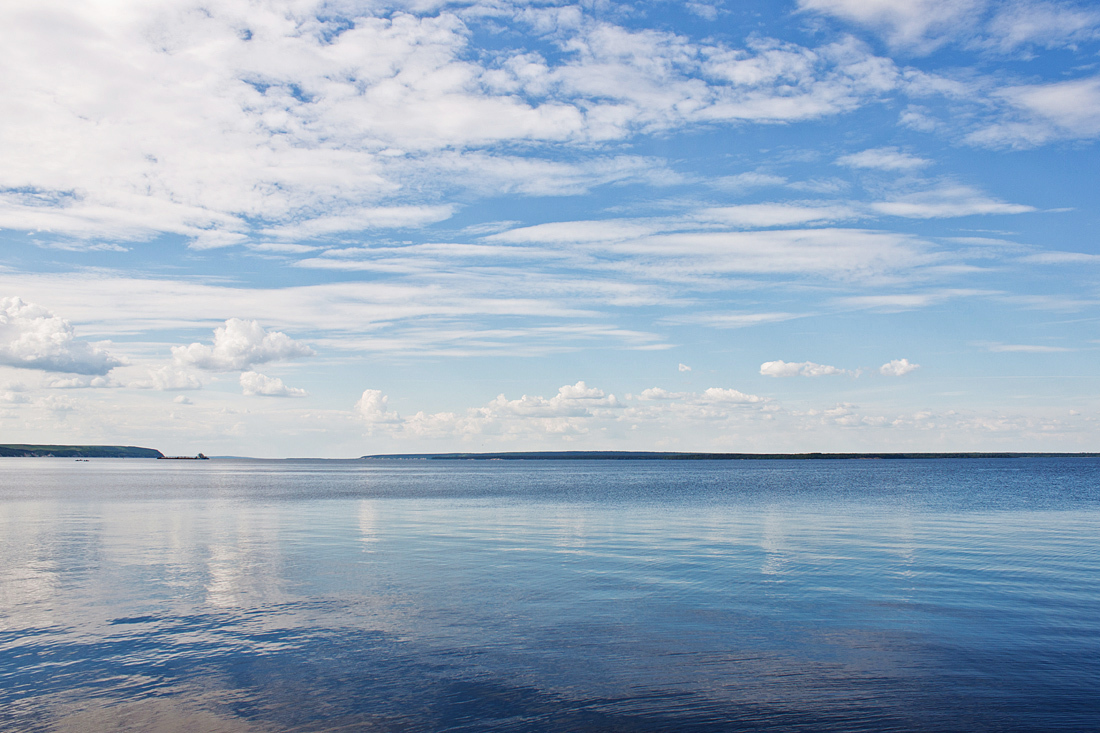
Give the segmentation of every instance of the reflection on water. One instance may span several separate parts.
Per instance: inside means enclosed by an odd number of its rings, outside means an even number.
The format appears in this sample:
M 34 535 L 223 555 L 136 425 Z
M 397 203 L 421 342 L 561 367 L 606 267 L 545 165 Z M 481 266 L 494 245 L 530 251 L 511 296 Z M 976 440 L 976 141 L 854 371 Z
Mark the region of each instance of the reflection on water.
M 1084 730 L 1100 728 L 1100 481 L 1100 461 L 1082 459 L 861 462 L 544 462 L 534 463 L 208 462 L 183 466 L 144 461 L 0 460 L 0 729 L 22 731 L 621 730 Z

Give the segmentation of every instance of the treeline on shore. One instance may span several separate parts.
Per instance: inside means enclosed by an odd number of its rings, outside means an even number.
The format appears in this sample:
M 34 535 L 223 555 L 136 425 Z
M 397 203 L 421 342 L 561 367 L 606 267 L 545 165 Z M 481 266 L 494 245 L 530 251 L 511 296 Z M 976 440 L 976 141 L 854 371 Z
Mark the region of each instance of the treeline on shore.
M 164 456 L 159 450 L 133 446 L 73 445 L 41 445 L 19 444 L 0 444 L 0 457 L 64 457 L 87 458 L 159 458 Z

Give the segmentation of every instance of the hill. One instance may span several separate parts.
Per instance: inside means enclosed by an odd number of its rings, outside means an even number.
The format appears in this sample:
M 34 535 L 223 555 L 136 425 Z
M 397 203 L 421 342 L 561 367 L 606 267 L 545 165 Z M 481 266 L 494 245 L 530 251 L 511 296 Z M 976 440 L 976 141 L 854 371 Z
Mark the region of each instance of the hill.
M 39 445 L 17 444 L 0 444 L 0 457 L 57 457 L 98 458 L 158 458 L 163 455 L 160 451 L 155 449 L 131 446 L 74 445 Z

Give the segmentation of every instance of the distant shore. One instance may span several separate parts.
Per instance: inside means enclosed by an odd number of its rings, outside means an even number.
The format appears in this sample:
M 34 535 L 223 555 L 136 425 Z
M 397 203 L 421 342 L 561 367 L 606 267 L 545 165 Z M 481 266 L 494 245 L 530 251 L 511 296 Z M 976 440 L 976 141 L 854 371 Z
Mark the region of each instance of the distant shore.
M 0 457 L 58 457 L 91 458 L 160 458 L 164 455 L 158 450 L 149 448 L 130 446 L 82 445 L 44 445 L 22 444 L 0 444 Z
M 418 453 L 365 455 L 353 460 L 513 460 L 669 460 L 680 461 L 703 460 L 886 460 L 941 459 L 1020 458 L 1069 458 L 1073 457 L 1094 458 L 1100 457 L 1100 452 L 921 452 L 767 453 L 668 452 L 652 451 L 516 451 L 511 452 L 459 453 Z M 175 458 L 196 460 L 191 456 L 166 456 L 156 449 L 133 446 L 0 444 L 0 457 L 115 458 L 139 458 L 152 459 Z M 257 459 L 241 456 L 210 456 L 219 459 L 257 460 L 349 460 L 314 458 Z M 202 460 L 208 457 L 200 453 Z
M 800 460 L 849 460 L 950 459 L 993 458 L 1073 457 L 1100 457 L 1100 453 L 1083 452 L 1071 453 L 1047 452 L 923 452 L 891 453 L 887 452 L 851 453 L 732 453 L 624 451 L 543 451 L 536 452 L 454 453 L 416 454 L 383 454 L 362 456 L 360 460 L 560 460 Z

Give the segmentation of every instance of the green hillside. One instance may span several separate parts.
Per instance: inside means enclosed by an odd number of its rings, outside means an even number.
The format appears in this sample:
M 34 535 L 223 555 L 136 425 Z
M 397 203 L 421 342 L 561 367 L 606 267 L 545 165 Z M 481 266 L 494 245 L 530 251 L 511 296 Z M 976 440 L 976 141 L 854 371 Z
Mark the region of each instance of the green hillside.
M 0 457 L 65 457 L 88 458 L 160 458 L 162 454 L 159 450 L 132 446 L 31 445 L 23 444 L 0 444 Z

